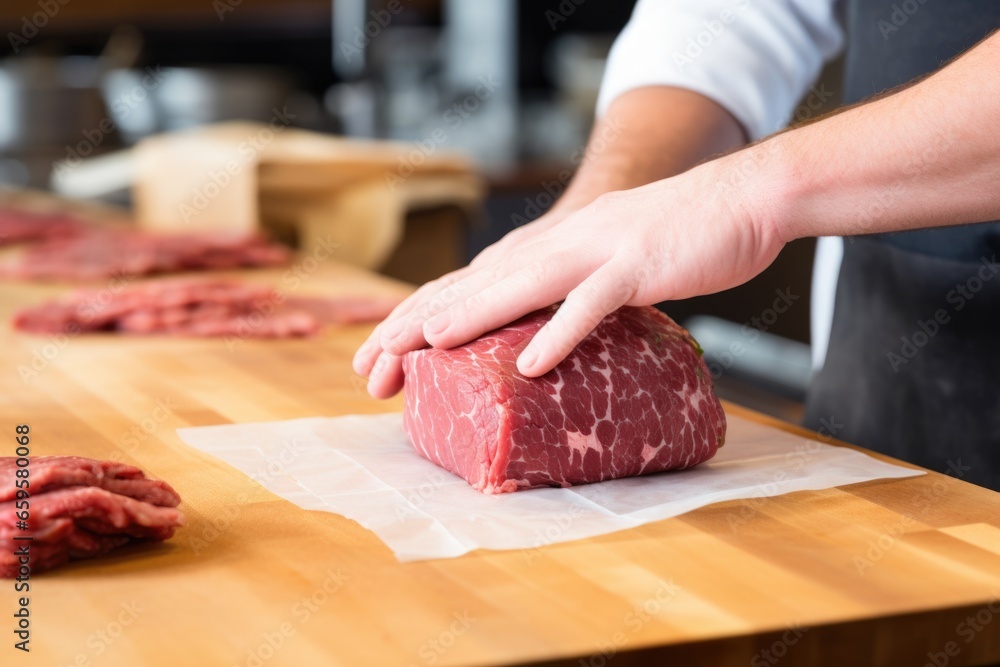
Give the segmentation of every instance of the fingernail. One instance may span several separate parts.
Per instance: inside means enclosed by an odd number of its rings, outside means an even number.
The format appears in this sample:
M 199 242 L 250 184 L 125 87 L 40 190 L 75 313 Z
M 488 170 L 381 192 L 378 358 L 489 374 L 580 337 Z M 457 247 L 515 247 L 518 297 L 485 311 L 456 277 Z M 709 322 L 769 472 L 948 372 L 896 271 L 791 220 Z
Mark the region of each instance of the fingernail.
M 425 323 L 425 332 L 432 334 L 438 334 L 444 331 L 450 324 L 450 314 L 446 311 L 433 317 Z

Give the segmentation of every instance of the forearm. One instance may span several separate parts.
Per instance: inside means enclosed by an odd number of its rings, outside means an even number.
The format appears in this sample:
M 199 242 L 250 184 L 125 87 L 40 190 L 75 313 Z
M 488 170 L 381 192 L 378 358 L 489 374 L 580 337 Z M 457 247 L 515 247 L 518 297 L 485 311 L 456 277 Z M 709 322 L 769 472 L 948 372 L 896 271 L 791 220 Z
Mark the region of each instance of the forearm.
M 1000 219 L 1000 196 L 996 195 L 1000 174 L 1000 130 L 995 121 L 1000 115 L 1000 38 L 994 36 L 933 76 L 902 91 L 773 138 L 749 149 L 745 158 L 761 166 L 758 187 L 750 196 L 762 199 L 751 206 L 771 218 L 777 234 L 784 240 L 810 236 L 849 235 L 903 230 Z
M 572 212 L 590 203 L 599 196 L 608 192 L 626 190 L 682 173 L 708 158 L 729 151 L 746 143 L 745 133 L 739 123 L 723 108 L 703 95 L 679 88 L 659 86 L 636 89 L 624 94 L 615 100 L 595 126 L 583 160 L 566 193 L 555 206 L 554 211 Z

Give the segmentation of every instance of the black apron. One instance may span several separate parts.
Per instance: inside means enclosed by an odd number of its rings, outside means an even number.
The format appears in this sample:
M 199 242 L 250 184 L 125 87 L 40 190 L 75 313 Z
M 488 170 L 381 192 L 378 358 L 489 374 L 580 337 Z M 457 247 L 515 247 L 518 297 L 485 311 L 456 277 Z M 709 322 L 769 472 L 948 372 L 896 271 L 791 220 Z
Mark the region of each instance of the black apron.
M 836 297 L 833 326 L 825 365 L 814 379 L 807 399 L 805 424 L 841 439 L 1000 491 L 1000 222 L 921 231 L 846 238 Z M 934 71 L 1000 27 L 1000 1 L 988 0 L 849 0 L 847 4 L 847 44 L 844 103 L 852 103 Z M 967 103 L 974 104 L 974 90 Z

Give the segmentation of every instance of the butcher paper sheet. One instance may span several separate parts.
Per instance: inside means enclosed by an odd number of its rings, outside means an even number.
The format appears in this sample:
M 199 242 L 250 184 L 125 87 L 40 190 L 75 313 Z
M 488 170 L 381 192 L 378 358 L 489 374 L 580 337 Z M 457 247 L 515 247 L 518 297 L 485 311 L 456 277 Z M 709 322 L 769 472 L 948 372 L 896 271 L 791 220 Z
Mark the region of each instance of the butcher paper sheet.
M 679 515 L 705 505 L 735 499 L 760 499 L 795 491 L 823 489 L 884 478 L 920 476 L 921 471 L 888 464 L 851 449 L 823 444 L 729 415 L 728 439 L 715 458 L 692 469 L 610 481 L 564 489 L 544 488 L 491 496 L 479 494 L 465 481 L 415 454 L 402 430 L 402 414 L 393 414 L 301 419 L 281 422 L 226 425 L 179 429 L 180 438 L 198 450 L 214 455 L 252 477 L 271 491 L 305 509 L 328 511 L 353 519 L 376 534 L 403 561 L 456 557 L 476 549 L 535 549 L 550 544 L 604 534 Z M 738 529 L 742 515 L 734 508 L 734 529 Z

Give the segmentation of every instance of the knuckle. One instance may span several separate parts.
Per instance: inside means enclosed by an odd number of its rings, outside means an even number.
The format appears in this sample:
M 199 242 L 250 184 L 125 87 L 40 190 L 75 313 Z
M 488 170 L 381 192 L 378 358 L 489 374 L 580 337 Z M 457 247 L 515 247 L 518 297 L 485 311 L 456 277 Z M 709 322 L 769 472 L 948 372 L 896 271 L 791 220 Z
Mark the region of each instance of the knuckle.
M 441 298 L 434 298 L 427 301 L 420 309 L 415 312 L 416 319 L 423 320 L 430 318 L 446 309 L 447 306 Z
M 464 302 L 461 307 L 462 314 L 466 316 L 478 313 L 482 313 L 488 310 L 490 306 L 488 297 L 485 291 L 483 291 L 469 296 Z
M 571 301 L 568 308 L 566 303 L 558 310 L 552 321 L 553 325 L 547 335 L 550 346 L 563 358 L 575 348 L 576 344 L 586 336 L 590 330 L 583 318 L 574 315 L 577 310 Z
M 548 263 L 539 260 L 535 260 L 526 265 L 523 272 L 524 278 L 528 288 L 537 288 L 543 286 L 547 282 L 549 275 Z
M 583 307 L 587 307 L 598 306 L 603 307 L 609 296 L 608 292 L 604 290 L 593 280 L 589 280 L 580 284 L 576 290 L 579 302 L 582 302 Z
M 654 282 L 658 266 L 657 258 L 652 250 L 646 247 L 640 247 L 623 255 L 622 265 L 624 269 L 621 273 L 620 283 L 622 287 L 620 291 L 626 296 L 622 303 L 631 303 L 638 295 L 649 293 L 650 285 Z
M 604 193 L 599 196 L 590 203 L 587 208 L 591 209 L 591 211 L 599 215 L 607 213 L 618 205 L 622 198 L 622 193 L 615 191 Z
M 506 269 L 505 265 L 501 262 L 493 262 L 485 273 L 486 276 L 491 283 L 495 282 L 504 276 Z
M 455 271 L 440 278 L 435 281 L 438 285 L 438 289 L 442 290 L 451 288 L 460 282 L 465 277 L 461 271 Z

